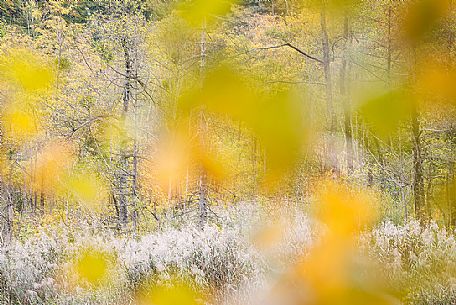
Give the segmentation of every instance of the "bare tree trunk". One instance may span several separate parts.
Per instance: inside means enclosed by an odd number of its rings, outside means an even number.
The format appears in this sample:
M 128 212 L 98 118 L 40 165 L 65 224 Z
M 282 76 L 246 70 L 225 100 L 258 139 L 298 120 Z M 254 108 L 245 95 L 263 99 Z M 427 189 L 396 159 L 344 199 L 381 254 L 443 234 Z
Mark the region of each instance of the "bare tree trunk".
M 118 179 L 118 199 L 117 197 L 118 213 L 119 223 L 120 229 L 124 229 L 128 222 L 128 176 L 130 172 L 129 162 L 126 149 L 121 147 L 119 167 L 117 171 Z M 132 97 L 132 91 L 133 65 L 131 55 L 131 48 L 128 37 L 124 37 L 122 41 L 122 46 L 124 51 L 125 73 L 125 81 L 123 95 L 123 111 L 122 115 L 125 119 L 128 114 Z
M 35 214 L 37 212 L 38 196 L 38 195 L 36 191 L 34 191 L 33 198 L 33 210 Z
M 45 215 L 45 196 L 43 192 L 41 192 L 40 195 L 40 210 L 42 215 Z
M 2 239 L 4 245 L 8 245 L 11 243 L 13 236 L 13 215 L 14 217 L 13 208 L 13 197 L 11 185 L 12 175 L 12 169 L 10 165 L 8 177 L 8 181 L 2 181 L 3 193 L 3 198 L 5 202 L 4 217 L 3 217 L 5 221 L 3 230 L 2 231 Z
M 418 219 L 423 223 L 425 214 L 424 206 L 424 189 L 423 166 L 423 157 L 421 141 L 421 131 L 418 111 L 415 105 L 412 110 L 412 126 L 413 148 L 413 165 L 414 179 L 413 184 L 414 200 L 415 214 Z
M 198 202 L 199 210 L 199 217 L 200 225 L 201 227 L 205 225 L 207 221 L 207 217 L 208 211 L 207 212 L 208 207 L 207 192 L 207 184 L 206 177 L 205 173 L 200 175 L 199 188 L 199 198 Z
M 128 221 L 127 192 L 127 173 L 122 170 L 129 168 L 128 167 L 128 159 L 121 155 L 120 167 L 119 180 L 118 199 L 118 206 L 119 212 L 118 210 L 119 222 L 121 229 L 125 227 Z
M 129 105 L 131 100 L 132 94 L 132 87 L 131 80 L 133 76 L 132 73 L 132 60 L 130 55 L 131 49 L 130 51 L 130 46 L 127 38 L 124 38 L 123 43 L 124 54 L 125 66 L 125 81 L 123 97 L 124 114 L 128 113 Z
M 340 89 L 341 99 L 343 103 L 344 117 L 344 130 L 346 150 L 346 159 L 347 173 L 351 174 L 353 170 L 353 155 L 354 153 L 353 148 L 352 129 L 351 122 L 352 124 L 351 114 L 350 103 L 348 91 L 348 61 L 347 57 L 348 49 L 347 45 L 351 44 L 351 38 L 349 32 L 349 19 L 348 15 L 345 15 L 344 20 L 344 29 L 343 33 L 344 41 L 344 48 L 341 68 L 340 73 Z
M 6 206 L 5 213 L 6 213 L 5 218 L 5 224 L 2 239 L 3 237 L 3 244 L 8 246 L 11 242 L 13 237 L 13 214 L 14 216 L 13 209 L 13 197 L 11 193 L 11 189 L 9 185 L 3 185 L 3 186 L 5 190 L 5 202 Z
M 256 180 L 258 175 L 257 170 L 257 140 L 254 136 L 253 138 L 252 157 L 252 171 L 254 179 L 255 182 Z M 256 198 L 257 192 L 257 190 L 256 183 L 253 183 L 253 190 L 252 194 L 254 198 Z
M 136 201 L 138 197 L 138 148 L 138 144 L 135 138 L 135 141 L 133 151 L 133 170 L 132 177 L 133 175 L 132 188 L 132 197 L 133 199 L 131 216 L 133 224 L 133 229 L 136 233 L 137 228 L 138 214 Z
M 326 101 L 327 111 L 327 115 L 329 130 L 329 138 L 327 142 L 327 163 L 325 167 L 330 170 L 338 174 L 338 170 L 337 157 L 334 146 L 334 139 L 337 123 L 334 108 L 333 102 L 332 79 L 330 63 L 330 50 L 327 26 L 326 8 L 324 4 L 321 9 L 320 19 L 321 23 L 322 39 L 323 62 L 325 82 Z
M 403 206 L 404 210 L 404 219 L 406 223 L 408 220 L 408 201 L 406 197 L 407 187 L 408 189 L 406 174 L 404 168 L 399 171 L 401 172 L 400 179 L 400 188 L 401 202 Z M 402 140 L 401 136 L 398 140 L 398 150 L 399 160 L 400 164 L 405 164 L 404 158 L 404 154 L 402 146 Z
M 387 20 L 388 28 L 387 47 L 387 73 L 388 85 L 390 85 L 391 79 L 391 74 L 392 54 L 392 38 L 391 34 L 392 22 L 391 16 L 392 18 L 392 10 L 391 6 L 388 6 L 388 13 L 387 11 L 388 17 L 388 22 Z
M 447 179 L 446 184 L 447 201 L 448 211 L 448 227 L 451 228 L 455 228 L 456 226 L 456 187 L 454 171 L 454 162 L 450 161 L 448 166 L 449 166 Z
M 133 144 L 132 163 L 132 199 L 131 216 L 133 225 L 133 229 L 136 234 L 137 228 L 137 224 L 139 216 L 137 203 L 140 195 L 139 191 L 138 168 L 138 157 L 140 150 L 140 146 L 138 134 L 138 106 L 139 108 L 138 101 L 137 93 L 135 90 L 134 107 L 134 135 Z M 137 71 L 136 67 L 131 69 L 135 77 L 137 77 Z M 138 59 L 137 49 L 135 49 L 135 59 Z M 134 66 L 137 67 L 137 65 Z
M 208 198 L 208 194 L 207 175 L 204 168 L 201 167 L 200 177 L 199 182 L 199 198 L 198 202 L 199 210 L 199 222 L 202 227 L 207 221 Z M 200 72 L 201 82 L 204 78 L 204 73 L 206 65 L 206 34 L 207 36 L 205 23 L 204 21 L 203 28 L 201 33 L 200 48 Z M 203 114 L 201 113 L 200 117 L 200 121 L 199 125 L 200 131 L 203 131 L 205 123 Z
M 371 165 L 368 158 L 368 153 L 372 152 L 371 151 L 370 146 L 371 146 L 367 132 L 365 125 L 361 124 L 360 127 L 361 137 L 363 142 L 362 145 L 364 149 L 365 153 L 361 154 L 362 166 L 363 168 L 367 167 L 367 186 L 370 186 L 369 187 L 373 185 L 373 181 L 374 179 Z

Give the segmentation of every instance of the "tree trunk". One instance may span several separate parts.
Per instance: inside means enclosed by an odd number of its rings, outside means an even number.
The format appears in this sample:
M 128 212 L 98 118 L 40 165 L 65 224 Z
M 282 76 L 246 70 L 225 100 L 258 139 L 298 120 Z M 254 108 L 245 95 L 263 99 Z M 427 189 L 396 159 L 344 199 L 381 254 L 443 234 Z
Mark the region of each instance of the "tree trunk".
M 421 141 L 421 131 L 418 111 L 415 105 L 412 110 L 412 126 L 413 148 L 413 167 L 414 179 L 413 184 L 414 200 L 415 214 L 418 219 L 423 223 L 425 214 L 424 204 L 424 188 L 423 165 L 423 157 Z
M 202 227 L 206 224 L 207 220 L 207 211 L 208 207 L 207 192 L 207 186 L 206 175 L 202 174 L 200 175 L 199 188 L 199 198 L 198 202 L 199 210 L 199 218 L 200 226 Z
M 2 231 L 2 237 L 3 245 L 8 245 L 11 243 L 13 236 L 13 218 L 14 214 L 13 207 L 13 197 L 11 184 L 12 176 L 12 168 L 10 167 L 8 176 L 7 181 L 1 181 L 1 185 L 3 189 L 3 197 L 5 201 L 4 213 L 3 217 L 5 221 L 3 230 Z
M 338 174 L 338 170 L 337 157 L 335 150 L 334 143 L 334 139 L 337 123 L 334 108 L 333 102 L 332 79 L 330 63 L 330 50 L 328 34 L 327 28 L 326 7 L 323 5 L 321 9 L 320 19 L 321 23 L 322 39 L 323 63 L 325 82 L 325 88 L 327 115 L 329 130 L 329 136 L 327 142 L 327 152 L 326 154 L 327 158 L 325 168 L 327 170 L 329 170 Z
M 392 54 L 392 38 L 391 34 L 392 22 L 391 16 L 392 18 L 392 10 L 391 6 L 388 6 L 388 10 L 387 12 L 388 16 L 388 20 L 387 22 L 388 26 L 387 49 L 387 74 L 388 84 L 390 87 L 391 81 L 391 74 Z
M 120 229 L 124 229 L 128 222 L 128 197 L 129 191 L 128 183 L 130 172 L 130 163 L 127 156 L 128 152 L 126 148 L 122 147 L 120 153 L 119 167 L 117 171 L 118 181 L 118 197 L 117 201 L 118 207 L 118 218 Z M 124 52 L 125 74 L 125 81 L 123 95 L 123 111 L 122 115 L 125 119 L 128 114 L 132 97 L 133 62 L 131 55 L 131 44 L 128 38 L 124 37 L 122 41 L 122 45 Z
M 344 41 L 344 48 L 341 68 L 340 71 L 340 89 L 341 99 L 343 103 L 344 119 L 344 131 L 346 150 L 346 159 L 347 173 L 351 174 L 353 170 L 353 145 L 351 120 L 351 110 L 349 97 L 348 90 L 348 51 L 348 45 L 351 44 L 351 38 L 349 34 L 349 19 L 348 15 L 345 15 L 344 20 L 344 29 L 343 33 Z
M 13 230 L 13 214 L 14 216 L 13 209 L 13 200 L 10 186 L 2 181 L 2 186 L 4 195 L 3 197 L 5 200 L 4 217 L 5 223 L 4 221 L 4 226 L 2 232 L 2 239 L 3 245 L 8 245 L 10 244 L 12 240 Z
M 201 227 L 205 224 L 207 220 L 208 198 L 208 193 L 207 176 L 204 168 L 202 166 L 200 170 L 199 189 L 199 198 L 198 202 L 199 210 L 199 220 Z M 200 74 L 201 82 L 203 82 L 204 77 L 204 73 L 206 65 L 206 32 L 205 21 L 203 27 L 201 34 L 200 47 Z M 200 118 L 199 127 L 202 131 L 204 137 L 205 122 L 203 114 L 201 112 Z M 206 143 L 202 143 L 203 146 Z
M 363 167 L 367 167 L 367 186 L 372 186 L 374 181 L 373 173 L 372 171 L 372 167 L 367 156 L 367 152 L 371 152 L 369 137 L 367 133 L 367 131 L 364 125 L 361 125 L 362 127 L 363 146 L 366 153 L 363 154 L 362 161 L 363 159 L 362 165 Z
M 451 228 L 455 228 L 456 226 L 456 186 L 454 172 L 454 162 L 450 161 L 448 165 L 448 173 L 446 181 L 446 192 L 448 212 L 448 227 Z

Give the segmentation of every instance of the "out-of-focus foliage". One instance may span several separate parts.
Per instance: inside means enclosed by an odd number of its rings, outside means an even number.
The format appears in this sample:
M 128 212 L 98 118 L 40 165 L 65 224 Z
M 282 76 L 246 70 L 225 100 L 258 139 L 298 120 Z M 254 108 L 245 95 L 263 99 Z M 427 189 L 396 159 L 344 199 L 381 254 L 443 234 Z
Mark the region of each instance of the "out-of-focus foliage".
M 359 106 L 359 111 L 361 116 L 374 133 L 381 138 L 386 139 L 397 131 L 401 125 L 410 119 L 415 102 L 411 96 L 411 93 L 403 89 L 399 89 L 387 91 L 374 89 L 370 92 L 366 93 L 366 97 L 362 98 L 362 102 Z
M 7 105 L 4 110 L 2 116 L 2 124 L 4 133 L 12 140 L 20 143 L 23 141 L 29 140 L 38 134 L 41 128 L 39 121 L 36 116 L 33 112 L 32 105 L 25 103 L 11 103 L 11 105 Z
M 434 56 L 438 60 L 433 60 L 429 58 L 426 61 L 418 70 L 416 84 L 419 95 L 423 100 L 431 102 L 444 103 L 452 104 L 456 103 L 456 90 L 454 84 L 456 81 L 456 67 L 452 64 L 446 64 L 442 63 L 442 56 Z
M 114 118 L 110 117 L 103 120 L 100 125 L 99 130 L 98 137 L 100 141 L 104 146 L 108 150 L 114 148 L 122 148 L 126 146 L 126 144 L 134 138 L 134 126 L 124 117 L 118 118 Z
M 317 204 L 315 213 L 317 218 L 327 226 L 329 233 L 328 237 L 332 236 L 336 239 L 348 239 L 359 234 L 363 230 L 367 228 L 375 222 L 377 217 L 376 213 L 378 205 L 378 200 L 377 196 L 374 192 L 367 190 L 356 190 L 343 183 L 337 183 L 333 181 L 322 182 L 317 191 Z
M 273 290 L 272 298 L 278 302 L 282 298 L 287 298 L 291 304 L 363 304 L 367 302 L 373 304 L 396 304 L 395 299 L 387 294 L 371 274 L 364 276 L 359 275 L 360 268 L 366 268 L 357 259 L 357 241 L 361 232 L 375 221 L 375 196 L 365 191 L 355 190 L 344 184 L 338 184 L 333 181 L 327 181 L 320 184 L 317 196 L 316 216 L 325 226 L 323 235 L 310 252 L 279 280 L 277 288 Z M 356 278 L 362 276 L 362 281 Z
M 434 1 L 430 0 L 422 0 L 418 1 L 413 1 L 408 5 L 404 14 L 404 20 L 402 25 L 402 29 L 407 40 L 414 44 L 418 43 L 440 25 L 441 25 L 445 17 L 450 16 L 451 5 L 451 1 L 445 0 L 438 0 Z
M 4 133 L 11 141 L 21 144 L 25 141 L 29 141 L 39 134 L 41 124 L 39 116 L 40 114 L 40 103 L 41 99 L 49 96 L 52 91 L 55 78 L 55 74 L 50 63 L 37 54 L 25 49 L 11 49 L 0 56 L 0 83 L 5 91 L 6 97 L 2 111 L 2 128 Z
M 231 6 L 240 0 L 190 0 L 188 1 L 181 1 L 181 2 L 178 8 L 180 14 L 191 26 L 196 27 L 205 27 L 206 25 L 210 25 L 217 20 L 217 18 L 223 17 L 225 15 L 230 12 Z
M 84 286 L 84 285 L 95 286 L 95 287 L 101 285 L 107 281 L 109 277 L 109 272 L 114 269 L 113 265 L 114 263 L 114 259 L 110 258 L 108 254 L 91 248 L 81 249 L 80 253 L 74 258 L 74 262 L 70 269 L 76 275 L 77 279 L 77 285 Z
M 107 183 L 96 174 L 87 169 L 77 169 L 70 172 L 64 177 L 62 179 L 62 187 L 66 194 L 71 199 L 77 202 L 93 211 L 103 211 L 106 202 L 109 196 L 108 195 Z
M 189 278 L 185 281 L 177 278 L 172 278 L 164 283 L 158 285 L 156 284 L 148 284 L 144 285 L 137 294 L 135 301 L 135 304 L 140 305 L 172 305 L 176 304 L 189 305 L 196 305 L 204 303 L 202 296 L 197 292 L 196 293 L 191 284 L 191 280 Z
M 192 89 L 181 97 L 179 105 L 180 116 L 178 124 L 180 129 L 184 129 L 195 120 L 199 120 L 198 111 L 205 111 L 209 114 L 215 114 L 218 118 L 239 121 L 259 139 L 264 148 L 267 160 L 267 167 L 266 179 L 275 179 L 279 178 L 294 166 L 303 151 L 307 138 L 307 132 L 303 119 L 303 110 L 301 106 L 291 93 L 281 93 L 269 95 L 260 92 L 258 88 L 249 84 L 247 78 L 229 66 L 222 66 L 208 72 L 201 88 Z M 205 152 L 201 161 L 207 165 L 207 169 L 214 174 L 220 173 L 219 167 L 212 161 L 212 157 Z M 205 147 L 205 139 L 199 141 L 204 144 L 200 152 L 211 150 Z M 204 137 L 200 130 L 198 137 Z
M 153 155 L 153 162 L 146 170 L 152 175 L 147 177 L 149 180 L 148 182 L 153 184 L 158 182 L 163 190 L 167 190 L 169 186 L 184 180 L 188 170 L 189 170 L 193 149 L 187 138 L 179 133 L 172 134 L 163 135 L 158 146 L 155 153 Z
M 36 157 L 36 160 L 30 160 L 27 165 L 27 171 L 26 178 L 36 192 L 48 194 L 56 193 L 61 187 L 61 181 L 65 175 L 70 169 L 74 161 L 74 154 L 71 147 L 67 143 L 60 141 L 54 141 L 45 146 Z
M 453 304 L 456 298 L 454 228 L 456 224 L 455 161 L 455 5 L 449 0 L 366 1 L 350 0 L 273 0 L 269 1 L 199 0 L 69 0 L 63 1 L 9 0 L 0 4 L 0 301 L 18 304 L 253 304 Z M 251 205 L 256 212 L 243 210 Z
M 321 9 L 322 7 L 325 8 L 329 8 L 333 10 L 338 11 L 346 12 L 355 9 L 357 5 L 361 3 L 363 1 L 357 0 L 299 0 L 304 3 L 308 2 L 313 6 Z

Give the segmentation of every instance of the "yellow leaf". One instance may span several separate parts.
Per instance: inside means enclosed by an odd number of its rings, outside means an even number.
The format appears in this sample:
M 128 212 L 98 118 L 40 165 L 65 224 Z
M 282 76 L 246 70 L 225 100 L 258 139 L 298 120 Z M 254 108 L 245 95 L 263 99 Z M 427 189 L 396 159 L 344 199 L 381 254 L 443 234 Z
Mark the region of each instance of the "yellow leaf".
M 284 237 L 285 233 L 286 226 L 287 224 L 280 219 L 270 224 L 266 225 L 259 228 L 255 233 L 252 239 L 252 243 L 257 249 L 265 251 L 266 250 L 270 250 L 281 243 Z
M 7 137 L 14 141 L 21 143 L 29 140 L 36 136 L 39 133 L 40 129 L 39 123 L 31 111 L 23 107 L 19 107 L 18 105 L 13 104 L 8 107 L 4 110 L 2 117 L 2 123 L 4 132 Z
M 28 93 L 43 93 L 49 90 L 52 86 L 55 79 L 54 71 L 51 67 L 50 63 L 45 61 L 42 57 L 25 49 L 11 49 L 7 54 L 0 57 L 0 76 L 6 81 L 18 87 L 18 89 Z
M 71 198 L 76 201 L 94 211 L 100 211 L 103 206 L 102 204 L 107 200 L 108 196 L 107 186 L 101 178 L 97 174 L 86 169 L 87 170 L 78 170 L 71 172 L 64 178 L 62 180 L 63 187 Z
M 428 101 L 437 102 L 435 101 L 456 105 L 456 66 L 452 65 L 445 65 L 434 60 L 427 58 L 425 63 L 418 69 L 416 86 L 418 87 L 416 89 L 425 96 Z M 433 57 L 438 58 L 435 54 Z
M 191 288 L 190 285 L 176 279 L 173 279 L 164 285 L 156 285 L 152 284 L 145 287 L 137 294 L 136 299 L 135 305 L 195 305 L 204 304 L 202 301 L 202 296 Z
M 259 94 L 257 89 L 248 78 L 244 76 L 228 65 L 222 65 L 208 72 L 203 84 L 202 88 L 190 92 L 182 96 L 180 102 L 181 109 L 184 114 L 184 121 L 188 120 L 195 111 L 205 111 L 216 115 L 223 120 L 227 118 L 236 121 L 242 121 L 247 128 L 258 138 L 266 154 L 266 163 L 267 175 L 266 180 L 272 181 L 280 178 L 296 164 L 307 141 L 307 131 L 304 125 L 302 103 L 292 95 L 288 93 L 271 95 Z M 206 156 L 206 160 L 215 160 Z
M 405 37 L 408 41 L 414 44 L 419 42 L 437 26 L 450 12 L 450 0 L 419 0 L 409 2 L 402 26 Z
M 56 192 L 60 186 L 61 181 L 64 176 L 75 159 L 74 157 L 73 150 L 68 143 L 61 141 L 53 141 L 47 145 L 40 151 L 35 160 L 32 159 L 27 166 L 27 172 L 26 176 L 29 183 L 35 191 L 47 194 Z
M 208 74 L 205 79 L 203 88 L 201 94 L 196 96 L 198 100 L 208 111 L 216 113 L 223 116 L 228 116 L 235 120 L 247 120 L 251 118 L 257 109 L 259 96 L 255 92 L 254 86 L 249 86 L 248 79 L 244 77 L 232 67 L 224 65 L 211 70 Z
M 148 180 L 153 183 L 157 183 L 161 187 L 163 191 L 167 191 L 170 187 L 173 188 L 185 178 L 188 169 L 191 165 L 191 160 L 192 148 L 187 135 L 177 132 L 170 133 L 162 134 L 154 152 L 151 153 L 152 157 L 152 162 L 145 168 L 147 181 Z
M 232 5 L 238 2 L 240 0 L 193 0 L 189 1 L 182 1 L 180 6 L 177 8 L 180 14 L 191 26 L 196 27 L 200 27 L 211 24 L 215 21 L 217 17 L 220 17 L 229 13 Z
M 310 2 L 312 5 L 318 7 L 316 8 L 321 8 L 323 5 L 333 10 L 339 11 L 345 11 L 353 9 L 359 4 L 361 3 L 361 0 L 309 0 L 301 0 L 304 2 Z
M 89 285 L 89 287 L 97 287 L 107 282 L 109 278 L 110 272 L 109 268 L 113 266 L 113 258 L 107 253 L 91 248 L 87 248 L 81 250 L 77 256 L 71 270 L 77 278 L 77 285 L 82 286 Z
M 381 138 L 386 139 L 398 130 L 399 126 L 405 121 L 409 119 L 412 112 L 414 102 L 403 90 L 394 90 L 390 91 L 376 91 L 368 93 L 368 97 L 364 99 L 359 108 L 359 112 L 367 124 L 375 134 Z
M 124 117 L 118 118 L 113 117 L 109 117 L 101 122 L 98 132 L 98 137 L 105 146 L 117 148 L 121 148 L 125 146 L 132 138 L 133 133 L 133 129 L 128 122 Z
M 285 174 L 295 166 L 301 155 L 305 144 L 307 141 L 307 132 L 303 120 L 303 111 L 300 104 L 288 94 L 278 94 L 264 100 L 264 102 L 259 104 L 255 113 L 250 113 L 250 117 L 246 120 L 247 126 L 250 126 L 258 138 L 266 153 L 266 159 L 267 179 L 272 179 L 279 178 Z
M 372 194 L 366 191 L 361 191 L 353 190 L 343 184 L 338 184 L 333 181 L 322 182 L 317 192 L 317 217 L 322 223 L 326 224 L 331 234 L 335 236 L 340 240 L 342 238 L 349 239 L 375 220 L 377 215 L 376 210 L 376 197 Z
M 311 251 L 309 255 L 299 262 L 293 274 L 293 279 L 299 282 L 306 291 L 305 295 L 299 295 L 300 300 L 299 304 L 305 303 L 318 304 L 365 304 L 357 302 L 364 301 L 370 304 L 391 304 L 374 290 L 375 294 L 365 289 L 363 285 L 376 284 L 367 277 L 362 285 L 353 278 L 361 271 L 355 268 L 356 250 L 356 238 L 364 227 L 372 223 L 376 218 L 376 197 L 368 191 L 355 189 L 347 185 L 331 180 L 321 182 L 317 190 L 316 211 L 316 216 L 327 228 L 319 241 Z

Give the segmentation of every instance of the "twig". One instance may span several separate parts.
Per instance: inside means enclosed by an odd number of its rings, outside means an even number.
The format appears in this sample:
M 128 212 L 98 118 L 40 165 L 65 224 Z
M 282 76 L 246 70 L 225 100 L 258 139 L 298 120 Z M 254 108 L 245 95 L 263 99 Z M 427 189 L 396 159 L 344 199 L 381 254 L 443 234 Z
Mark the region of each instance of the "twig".
M 289 43 L 283 43 L 285 44 L 274 46 L 264 47 L 256 48 L 260 50 L 276 49 L 284 47 L 287 47 L 291 48 L 309 59 L 316 61 L 321 64 L 323 64 L 323 61 L 311 55 L 310 55 L 297 47 Z

